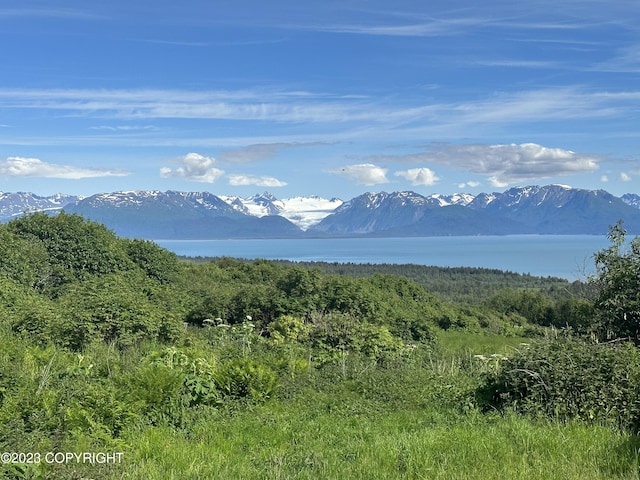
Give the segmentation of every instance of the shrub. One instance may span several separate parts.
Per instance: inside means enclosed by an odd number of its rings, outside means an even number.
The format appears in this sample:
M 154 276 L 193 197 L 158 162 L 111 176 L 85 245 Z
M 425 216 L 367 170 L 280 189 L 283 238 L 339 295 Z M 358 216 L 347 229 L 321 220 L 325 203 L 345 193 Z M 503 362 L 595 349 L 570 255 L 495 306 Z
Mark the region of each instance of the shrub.
M 249 358 L 244 358 L 233 360 L 224 365 L 216 374 L 216 382 L 221 392 L 233 398 L 242 398 L 257 401 L 265 400 L 271 397 L 275 391 L 278 383 L 277 375 L 267 366 Z
M 131 270 L 134 264 L 127 256 L 116 236 L 103 225 L 86 220 L 80 216 L 62 212 L 55 216 L 39 213 L 30 214 L 11 221 L 7 225 L 7 229 L 17 237 L 33 244 L 33 249 L 46 250 L 52 271 L 48 279 L 39 282 L 42 288 L 54 288 L 50 293 L 54 296 L 56 287 L 80 279 L 85 279 L 92 275 L 100 275 Z
M 640 388 L 640 352 L 630 343 L 597 344 L 569 338 L 554 339 L 547 340 L 526 346 L 512 356 L 501 361 L 495 373 L 488 373 L 485 384 L 478 392 L 480 402 L 485 407 L 503 409 L 509 406 L 520 412 L 565 420 L 572 418 L 615 425 L 636 430 L 640 427 L 640 402 L 637 395 Z
M 156 280 L 161 283 L 170 283 L 176 276 L 179 270 L 179 261 L 176 255 L 168 250 L 160 247 L 151 241 L 139 239 L 127 240 L 123 239 L 126 253 L 133 262 L 142 269 L 149 278 Z
M 58 300 L 59 311 L 63 312 L 56 321 L 49 324 L 49 335 L 57 344 L 73 349 L 80 350 L 94 340 L 115 341 L 120 345 L 126 347 L 144 340 L 158 340 L 165 341 L 177 338 L 179 334 L 179 321 L 172 312 L 157 305 L 138 291 L 135 280 L 119 275 L 104 275 L 67 287 Z
M 319 356 L 328 361 L 341 359 L 346 351 L 361 353 L 372 359 L 378 360 L 394 355 L 401 351 L 404 345 L 402 340 L 392 335 L 387 327 L 374 325 L 360 320 L 348 314 L 331 314 L 316 319 L 311 334 L 312 345 L 320 351 Z
M 310 328 L 302 319 L 289 315 L 284 315 L 268 325 L 267 329 L 274 342 L 279 343 L 286 343 L 298 341 L 305 341 L 308 337 Z
M 219 403 L 221 395 L 217 388 L 214 375 L 215 369 L 215 362 L 200 356 L 194 358 L 187 353 L 174 347 L 168 347 L 160 352 L 153 352 L 150 358 L 152 364 L 157 364 L 183 373 L 183 380 L 181 393 L 187 397 L 190 406 L 201 405 L 214 405 Z
M 185 377 L 183 372 L 158 363 L 139 366 L 125 381 L 124 386 L 128 389 L 130 399 L 134 402 L 141 405 L 142 412 L 154 423 L 165 420 L 170 420 L 180 407 L 180 393 Z

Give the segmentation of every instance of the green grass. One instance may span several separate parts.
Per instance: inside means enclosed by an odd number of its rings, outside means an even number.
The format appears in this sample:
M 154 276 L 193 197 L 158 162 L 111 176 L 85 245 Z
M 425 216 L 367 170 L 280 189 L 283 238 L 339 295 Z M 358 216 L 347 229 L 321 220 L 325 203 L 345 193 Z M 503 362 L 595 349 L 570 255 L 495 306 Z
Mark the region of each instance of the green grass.
M 514 415 L 484 415 L 474 412 L 462 415 L 436 409 L 344 414 L 323 410 L 323 402 L 311 407 L 277 401 L 242 413 L 220 417 L 205 417 L 187 432 L 163 427 L 155 427 L 132 433 L 133 450 L 127 454 L 125 479 L 401 479 L 583 479 L 638 478 L 638 451 L 640 444 L 635 437 L 608 428 L 575 423 L 566 425 L 550 422 L 538 422 Z
M 518 348 L 521 343 L 529 343 L 530 339 L 523 337 L 509 337 L 498 335 L 479 333 L 472 333 L 463 331 L 449 330 L 447 331 L 439 331 L 437 335 L 440 348 L 443 352 L 455 355 L 482 354 L 484 355 L 496 353 L 508 355 L 514 348 Z
M 128 454 L 122 479 L 382 479 L 545 479 L 639 479 L 640 440 L 632 434 L 609 427 L 576 422 L 538 420 L 515 414 L 481 413 L 473 405 L 473 390 L 478 381 L 478 373 L 470 353 L 505 353 L 527 339 L 446 332 L 441 338 L 443 349 L 441 353 L 415 360 L 410 368 L 364 369 L 355 362 L 347 367 L 346 378 L 340 368 L 320 370 L 307 378 L 297 378 L 283 384 L 279 396 L 261 405 L 243 406 L 222 411 L 206 410 L 195 416 L 187 429 L 152 427 L 130 430 L 125 438 L 132 447 Z
M 277 395 L 261 404 L 229 399 L 220 407 L 194 407 L 181 409 L 181 417 L 150 425 L 157 417 L 139 419 L 125 427 L 117 439 L 93 440 L 91 432 L 71 432 L 61 444 L 42 445 L 39 451 L 123 451 L 123 462 L 118 465 L 42 465 L 10 478 L 159 480 L 350 479 L 511 479 L 556 480 L 640 479 L 640 439 L 628 432 L 593 424 L 535 419 L 513 413 L 481 413 L 475 405 L 474 389 L 480 384 L 484 365 L 472 357 L 477 354 L 507 353 L 527 339 L 448 331 L 439 334 L 440 346 L 435 350 L 417 350 L 409 356 L 376 364 L 365 357 L 349 355 L 346 364 L 318 366 L 282 375 Z M 108 371 L 115 376 L 124 375 L 159 347 L 151 345 L 118 353 L 108 346 L 93 346 L 83 359 L 97 371 Z M 5 374 L 12 374 L 10 356 L 24 356 L 25 372 L 33 374 L 36 387 L 53 352 L 32 349 L 5 349 Z M 66 367 L 78 365 L 78 356 L 58 354 L 54 359 Z M 251 355 L 266 362 L 272 357 L 256 345 Z M 78 381 L 55 374 L 48 388 L 58 388 L 60 381 Z M 116 400 L 105 397 L 104 410 L 109 410 Z M 200 344 L 189 347 L 198 350 Z

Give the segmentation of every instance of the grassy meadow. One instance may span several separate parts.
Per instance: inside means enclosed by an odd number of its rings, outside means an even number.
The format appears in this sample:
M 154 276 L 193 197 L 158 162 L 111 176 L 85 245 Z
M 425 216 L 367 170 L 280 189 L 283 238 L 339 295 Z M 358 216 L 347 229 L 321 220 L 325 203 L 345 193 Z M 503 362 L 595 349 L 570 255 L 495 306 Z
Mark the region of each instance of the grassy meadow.
M 323 386 L 311 385 L 284 398 L 275 398 L 261 405 L 237 410 L 204 414 L 186 431 L 163 426 L 130 432 L 132 449 L 127 461 L 134 465 L 121 478 L 172 479 L 232 478 L 245 479 L 455 479 L 639 479 L 640 443 L 636 436 L 615 428 L 577 421 L 565 422 L 524 417 L 515 413 L 480 412 L 468 395 L 474 380 L 473 367 L 465 367 L 466 359 L 447 354 L 444 359 L 430 359 L 429 364 L 406 372 L 352 372 L 346 380 L 324 379 Z M 500 339 L 470 338 L 470 350 L 477 340 L 495 345 Z

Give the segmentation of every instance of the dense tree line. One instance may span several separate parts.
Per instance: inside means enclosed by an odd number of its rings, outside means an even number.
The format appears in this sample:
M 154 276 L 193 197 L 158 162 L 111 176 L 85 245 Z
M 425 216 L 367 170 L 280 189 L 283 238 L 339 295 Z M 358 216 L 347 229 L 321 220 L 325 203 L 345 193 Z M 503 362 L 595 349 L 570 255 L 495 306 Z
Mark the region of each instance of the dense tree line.
M 317 268 L 326 273 L 358 278 L 364 278 L 379 274 L 407 277 L 430 292 L 455 303 L 478 304 L 492 295 L 506 289 L 529 290 L 539 292 L 550 298 L 560 298 L 569 295 L 584 297 L 590 296 L 592 290 L 587 283 L 580 281 L 569 282 L 565 279 L 554 277 L 539 277 L 495 269 L 472 267 L 445 267 L 410 264 L 371 264 L 328 262 L 296 262 L 284 260 L 278 260 L 274 262 L 287 266 L 300 266 L 306 268 Z M 214 258 L 189 258 L 190 261 L 205 262 L 219 260 Z

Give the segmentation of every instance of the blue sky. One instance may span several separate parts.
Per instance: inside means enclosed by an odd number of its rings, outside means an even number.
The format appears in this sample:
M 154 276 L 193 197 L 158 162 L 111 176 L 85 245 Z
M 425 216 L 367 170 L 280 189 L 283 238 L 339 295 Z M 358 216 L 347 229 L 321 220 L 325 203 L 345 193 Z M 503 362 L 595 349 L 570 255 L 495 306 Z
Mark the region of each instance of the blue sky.
M 14 0 L 0 5 L 0 166 L 0 190 L 89 195 L 100 192 L 140 189 L 199 191 L 246 196 L 266 190 L 281 198 L 307 194 L 347 199 L 367 191 L 413 190 L 422 194 L 501 191 L 516 185 L 560 183 L 582 188 L 602 188 L 617 195 L 640 192 L 640 5 L 636 0 L 424 1 L 334 0 L 308 1 L 111 0 L 107 2 Z

